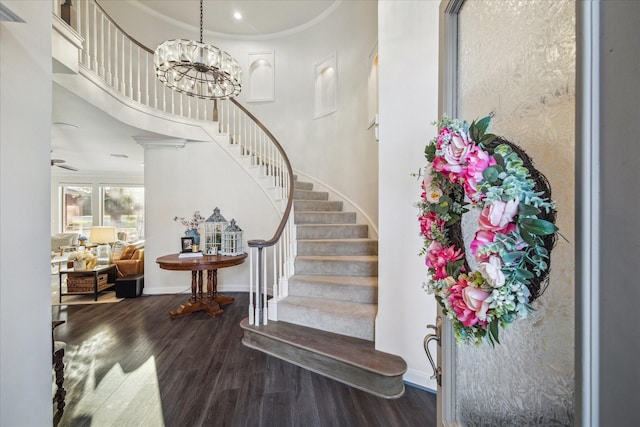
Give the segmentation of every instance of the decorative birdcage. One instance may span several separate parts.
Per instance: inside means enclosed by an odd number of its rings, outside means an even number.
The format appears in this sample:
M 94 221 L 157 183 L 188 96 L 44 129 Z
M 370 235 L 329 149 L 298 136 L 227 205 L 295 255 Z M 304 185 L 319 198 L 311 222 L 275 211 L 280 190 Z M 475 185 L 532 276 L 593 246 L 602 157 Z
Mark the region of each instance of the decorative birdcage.
M 221 252 L 222 248 L 223 234 L 229 223 L 220 213 L 220 209 L 216 207 L 213 212 L 213 213 L 204 223 L 204 243 L 203 254 L 216 255 Z
M 222 249 L 220 255 L 231 256 L 239 255 L 243 253 L 243 232 L 241 228 L 236 225 L 235 219 L 232 219 L 229 225 L 225 229 L 222 238 Z

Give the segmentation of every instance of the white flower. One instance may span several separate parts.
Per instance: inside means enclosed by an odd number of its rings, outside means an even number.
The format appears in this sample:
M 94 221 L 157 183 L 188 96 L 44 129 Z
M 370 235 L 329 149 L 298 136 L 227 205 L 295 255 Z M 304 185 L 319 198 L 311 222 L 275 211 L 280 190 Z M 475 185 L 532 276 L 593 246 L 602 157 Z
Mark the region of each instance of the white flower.
M 502 287 L 505 283 L 505 277 L 501 269 L 502 263 L 499 257 L 495 256 L 491 256 L 489 259 L 489 262 L 481 263 L 479 264 L 478 269 L 482 276 L 492 287 L 497 288 Z
M 426 200 L 430 203 L 439 203 L 440 197 L 442 197 L 443 193 L 443 191 L 439 188 L 432 185 L 428 187 L 430 188 L 425 189 L 425 194 Z

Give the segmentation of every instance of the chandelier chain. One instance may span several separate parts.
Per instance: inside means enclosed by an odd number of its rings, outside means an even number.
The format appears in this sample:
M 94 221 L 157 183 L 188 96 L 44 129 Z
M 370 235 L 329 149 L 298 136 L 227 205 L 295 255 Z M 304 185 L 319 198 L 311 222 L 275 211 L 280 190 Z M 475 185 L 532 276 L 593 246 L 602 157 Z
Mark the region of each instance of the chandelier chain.
M 203 0 L 200 0 L 200 43 L 203 43 Z

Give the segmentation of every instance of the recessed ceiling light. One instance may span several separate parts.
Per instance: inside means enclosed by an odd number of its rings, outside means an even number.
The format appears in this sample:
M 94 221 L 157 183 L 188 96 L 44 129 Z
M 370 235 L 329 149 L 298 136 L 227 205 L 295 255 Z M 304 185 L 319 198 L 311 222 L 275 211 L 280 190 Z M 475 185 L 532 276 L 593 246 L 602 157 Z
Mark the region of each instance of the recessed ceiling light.
M 118 158 L 128 158 L 128 156 L 124 154 L 110 154 L 110 156 Z
M 241 12 L 237 11 L 235 11 L 233 15 L 236 20 L 240 20 L 242 19 L 242 15 Z

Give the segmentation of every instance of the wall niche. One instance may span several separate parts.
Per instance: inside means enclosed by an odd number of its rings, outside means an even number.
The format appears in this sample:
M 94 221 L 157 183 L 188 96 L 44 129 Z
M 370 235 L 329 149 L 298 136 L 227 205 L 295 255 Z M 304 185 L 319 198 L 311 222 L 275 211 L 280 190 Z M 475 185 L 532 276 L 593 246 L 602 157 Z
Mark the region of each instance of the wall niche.
M 248 93 L 247 102 L 266 102 L 275 100 L 274 91 L 275 72 L 274 51 L 267 51 L 265 52 L 259 52 L 249 53 L 248 58 L 248 70 L 249 74 L 248 83 Z
M 315 101 L 314 118 L 316 119 L 332 113 L 337 110 L 337 67 L 336 56 L 332 55 L 319 63 L 315 67 Z

